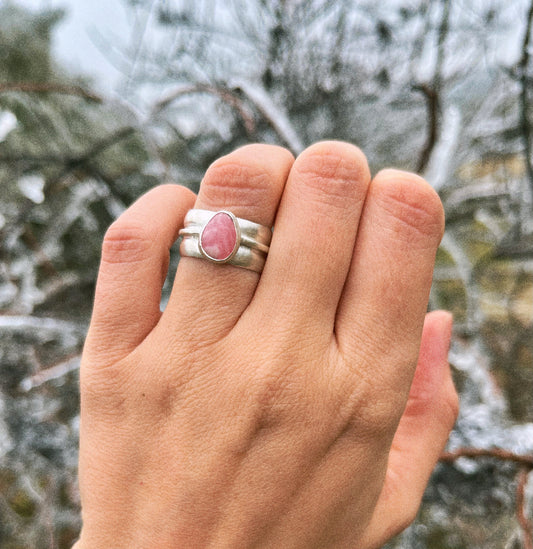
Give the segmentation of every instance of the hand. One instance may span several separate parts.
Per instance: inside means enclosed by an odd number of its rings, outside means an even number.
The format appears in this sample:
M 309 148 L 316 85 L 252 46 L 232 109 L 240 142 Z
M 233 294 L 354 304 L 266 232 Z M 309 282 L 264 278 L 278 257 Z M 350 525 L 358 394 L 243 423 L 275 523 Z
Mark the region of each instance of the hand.
M 76 549 L 109 548 L 377 548 L 413 520 L 429 477 L 456 418 L 457 399 L 447 362 L 452 317 L 443 311 L 425 315 L 436 251 L 443 233 L 443 210 L 437 194 L 419 176 L 387 169 L 370 180 L 366 159 L 356 147 L 340 142 L 322 142 L 307 149 L 295 160 L 285 149 L 264 145 L 248 145 L 215 162 L 206 173 L 198 197 L 183 187 L 165 184 L 144 195 L 111 226 L 105 238 L 92 320 L 82 360 L 80 478 L 84 526 Z M 163 314 L 159 308 L 161 289 L 167 271 L 169 250 L 190 207 L 232 211 L 235 215 L 276 228 L 263 274 L 187 257 L 180 262 L 170 300 Z

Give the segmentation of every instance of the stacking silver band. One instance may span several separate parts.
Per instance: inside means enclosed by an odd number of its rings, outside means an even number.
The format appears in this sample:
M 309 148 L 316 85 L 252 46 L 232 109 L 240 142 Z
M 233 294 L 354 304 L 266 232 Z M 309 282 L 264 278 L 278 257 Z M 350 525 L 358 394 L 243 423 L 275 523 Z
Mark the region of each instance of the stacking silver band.
M 228 211 L 223 210 L 217 212 L 192 208 L 186 215 L 184 222 L 184 227 L 178 232 L 182 238 L 179 251 L 182 256 L 206 259 L 214 263 L 229 264 L 257 272 L 262 272 L 273 233 L 269 227 L 244 219 L 238 218 Z M 227 237 L 232 244 L 233 232 L 228 228 L 229 218 L 233 223 L 235 239 L 233 249 L 228 253 L 224 253 L 222 257 L 214 256 L 206 246 L 204 250 L 204 229 L 209 226 L 215 216 L 225 215 L 225 226 L 221 230 L 226 233 L 221 238 Z M 209 237 L 213 239 L 213 228 Z M 214 238 L 216 239 L 216 228 Z M 228 237 L 228 230 L 231 234 Z

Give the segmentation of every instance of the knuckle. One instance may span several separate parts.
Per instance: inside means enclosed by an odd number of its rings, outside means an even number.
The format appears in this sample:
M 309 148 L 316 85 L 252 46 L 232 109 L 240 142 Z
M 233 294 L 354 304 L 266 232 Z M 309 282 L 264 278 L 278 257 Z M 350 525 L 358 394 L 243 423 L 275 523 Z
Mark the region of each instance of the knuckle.
M 367 402 L 365 406 L 359 409 L 356 418 L 358 429 L 367 434 L 376 440 L 387 440 L 391 439 L 395 432 L 403 409 L 403 401 L 400 403 L 396 395 L 391 395 L 390 400 L 382 397 L 371 403 Z
M 345 417 L 345 422 L 351 426 L 353 430 L 357 432 L 360 437 L 367 440 L 389 440 L 395 431 L 404 406 L 404 400 L 398 392 L 393 390 L 389 391 L 382 387 L 378 396 L 376 392 L 376 387 L 369 381 L 361 379 L 357 386 L 344 398 L 343 408 L 341 415 Z
M 421 238 L 425 240 L 428 238 L 441 240 L 444 229 L 444 211 L 440 198 L 434 189 L 419 176 L 393 170 L 384 170 L 377 175 L 373 186 L 374 195 L 378 200 L 381 207 L 394 221 L 393 229 L 397 232 L 398 236 L 413 242 Z
M 379 349 L 372 349 L 361 347 L 359 351 L 359 356 L 355 364 L 350 360 L 343 358 L 344 383 L 344 412 L 355 430 L 376 440 L 388 440 L 395 432 L 400 419 L 405 409 L 409 385 L 416 360 L 416 352 L 406 349 L 391 359 L 390 346 Z
M 102 368 L 93 369 L 89 368 L 84 368 L 83 363 L 80 372 L 80 390 L 84 412 L 91 417 L 98 416 L 107 416 L 114 417 L 123 415 L 127 399 L 124 395 L 123 387 L 124 381 L 119 369 L 112 365 Z
M 201 187 L 202 201 L 217 207 L 222 203 L 229 207 L 236 205 L 255 205 L 258 201 L 262 204 L 264 200 L 264 196 L 271 189 L 271 179 L 267 171 L 253 163 L 229 155 L 216 161 L 208 168 Z
M 317 375 L 311 367 L 310 360 L 305 358 L 298 345 L 282 345 L 277 348 L 271 348 L 268 352 L 269 360 L 265 361 L 262 366 L 255 367 L 251 376 L 249 368 L 242 368 L 243 373 L 247 373 L 243 379 L 243 386 L 252 397 L 257 414 L 258 424 L 261 430 L 273 428 L 282 425 L 295 425 L 309 417 L 316 411 L 317 401 L 322 401 L 326 396 L 326 390 L 321 376 Z
M 252 384 L 252 392 L 254 395 L 255 406 L 258 411 L 258 423 L 261 430 L 274 428 L 287 422 L 292 421 L 300 415 L 298 410 L 302 403 L 300 389 L 291 377 L 284 372 L 272 371 L 260 373 Z
M 321 202 L 343 209 L 352 204 L 352 200 L 363 199 L 366 194 L 366 189 L 370 178 L 368 165 L 365 156 L 357 147 L 346 143 L 334 142 L 323 142 L 311 146 L 299 156 L 294 165 L 294 170 L 298 177 L 298 182 L 303 192 Z
M 459 398 L 451 379 L 436 392 L 432 387 L 428 390 L 420 389 L 411 390 L 406 409 L 406 415 L 421 417 L 433 411 L 439 412 L 438 413 L 443 425 L 447 427 L 451 430 L 459 414 Z
M 125 222 L 120 219 L 112 224 L 108 229 L 105 235 L 102 246 L 102 261 L 105 263 L 133 263 L 145 260 L 150 254 L 155 238 L 147 228 L 131 222 Z

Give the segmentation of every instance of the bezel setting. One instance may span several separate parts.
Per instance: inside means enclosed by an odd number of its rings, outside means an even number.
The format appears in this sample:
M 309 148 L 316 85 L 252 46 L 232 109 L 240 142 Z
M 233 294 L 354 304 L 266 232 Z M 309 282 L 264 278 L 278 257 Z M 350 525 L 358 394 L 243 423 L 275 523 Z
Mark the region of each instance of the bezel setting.
M 232 260 L 239 248 L 241 243 L 241 230 L 237 218 L 232 212 L 225 210 L 221 210 L 214 213 L 204 225 L 198 237 L 198 247 L 201 253 L 204 257 L 212 262 L 219 264 L 227 263 Z M 231 220 L 235 230 L 235 244 L 231 253 L 226 257 L 219 259 L 211 256 L 202 246 L 202 240 L 204 232 L 216 215 L 227 215 Z

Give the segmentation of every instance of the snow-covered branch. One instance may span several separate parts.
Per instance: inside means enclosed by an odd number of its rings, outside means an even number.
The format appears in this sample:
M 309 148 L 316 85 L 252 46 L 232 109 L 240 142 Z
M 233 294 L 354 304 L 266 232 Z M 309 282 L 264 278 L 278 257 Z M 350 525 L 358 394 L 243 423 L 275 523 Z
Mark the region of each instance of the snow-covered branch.
M 256 84 L 243 80 L 236 80 L 230 83 L 233 89 L 240 89 L 251 103 L 255 106 L 265 119 L 275 131 L 283 142 L 285 142 L 294 154 L 297 155 L 305 148 L 303 143 L 283 107 L 274 102 L 265 89 Z

